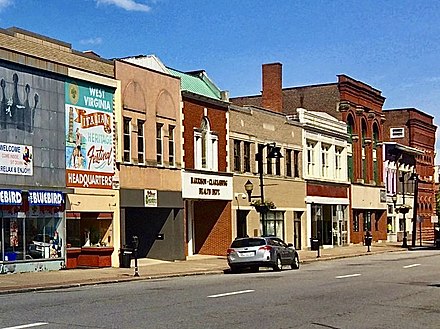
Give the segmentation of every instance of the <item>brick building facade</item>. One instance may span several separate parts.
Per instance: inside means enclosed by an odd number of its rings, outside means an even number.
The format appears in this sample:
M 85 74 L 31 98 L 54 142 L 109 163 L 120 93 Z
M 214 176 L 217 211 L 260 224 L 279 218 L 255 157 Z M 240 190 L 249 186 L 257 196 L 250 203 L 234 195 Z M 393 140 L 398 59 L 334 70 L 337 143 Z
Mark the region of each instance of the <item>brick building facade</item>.
M 415 172 L 418 176 L 417 207 L 415 214 L 415 218 L 419 220 L 419 225 L 417 231 L 417 236 L 419 236 L 421 230 L 423 240 L 433 241 L 434 235 L 435 224 L 431 222 L 431 216 L 436 215 L 435 178 L 435 153 L 436 127 L 433 122 L 434 117 L 415 108 L 404 108 L 402 109 L 391 109 L 384 111 L 386 119 L 384 126 L 384 138 L 389 141 L 399 143 L 416 149 L 422 153 L 415 156 Z
M 280 106 L 285 114 L 292 115 L 296 113 L 296 109 L 300 107 L 310 111 L 325 112 L 348 125 L 350 140 L 348 160 L 348 171 L 351 182 L 350 198 L 351 242 L 356 243 L 362 242 L 366 231 L 371 230 L 374 240 L 386 240 L 386 201 L 384 197 L 382 168 L 383 168 L 382 150 L 383 134 L 382 126 L 384 121 L 382 107 L 385 100 L 380 91 L 362 82 L 345 75 L 338 75 L 338 81 L 333 83 L 286 88 L 282 88 L 282 93 L 272 91 L 282 87 L 281 63 L 263 64 L 263 88 L 262 95 L 248 96 L 231 98 L 231 102 L 238 105 L 249 105 L 262 106 L 264 101 L 264 106 L 275 111 L 280 111 Z M 278 98 L 282 95 L 282 101 Z
M 182 194 L 185 205 L 185 223 L 186 251 L 187 255 L 199 254 L 224 255 L 232 239 L 231 214 L 231 203 L 233 196 L 232 175 L 229 171 L 228 152 L 229 116 L 228 112 L 229 104 L 226 93 L 220 91 L 216 85 L 210 80 L 204 71 L 186 72 L 169 69 L 172 74 L 180 78 L 181 82 L 182 105 L 183 153 Z

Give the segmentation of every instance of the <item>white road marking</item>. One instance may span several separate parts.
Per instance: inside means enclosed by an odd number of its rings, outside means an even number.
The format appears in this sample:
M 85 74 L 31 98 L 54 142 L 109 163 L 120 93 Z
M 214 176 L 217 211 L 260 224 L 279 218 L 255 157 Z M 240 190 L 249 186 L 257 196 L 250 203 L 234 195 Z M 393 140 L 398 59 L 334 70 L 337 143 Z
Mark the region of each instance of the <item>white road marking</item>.
M 47 325 L 49 324 L 45 322 L 38 322 L 30 324 L 22 325 L 12 327 L 2 328 L 5 329 L 17 329 L 28 328 L 40 326 Z
M 254 290 L 244 290 L 242 291 L 238 291 L 226 293 L 213 295 L 208 296 L 208 298 L 213 298 L 229 296 L 234 295 L 248 293 L 256 291 Z
M 350 274 L 348 275 L 336 276 L 336 279 L 348 278 L 353 277 L 361 276 L 361 274 Z
M 406 269 L 409 268 L 415 267 L 418 266 L 422 265 L 420 264 L 413 264 L 411 265 L 404 266 L 402 267 Z

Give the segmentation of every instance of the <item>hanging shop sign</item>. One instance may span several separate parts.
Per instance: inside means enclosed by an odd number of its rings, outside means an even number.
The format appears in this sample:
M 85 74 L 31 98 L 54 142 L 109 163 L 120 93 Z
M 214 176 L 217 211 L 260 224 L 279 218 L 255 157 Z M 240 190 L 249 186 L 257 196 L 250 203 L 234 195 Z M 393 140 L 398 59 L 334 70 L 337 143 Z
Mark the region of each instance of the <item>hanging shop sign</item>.
M 0 205 L 21 205 L 22 203 L 22 196 L 21 191 L 17 190 L 0 190 Z
M 192 199 L 200 199 L 223 200 L 233 200 L 232 176 L 215 175 L 196 173 L 184 172 L 182 175 L 182 194 L 183 198 Z
M 33 157 L 32 146 L 25 145 L 4 143 L 0 143 L 0 174 L 21 175 L 25 175 L 29 176 L 33 175 Z
M 110 88 L 100 85 L 74 80 L 65 83 L 66 135 L 66 186 L 74 187 L 112 189 L 114 172 L 114 138 L 113 115 L 113 99 L 114 91 Z
M 157 190 L 144 190 L 144 206 L 147 207 L 157 207 L 158 198 L 157 197 Z
M 29 205 L 38 206 L 44 205 L 51 206 L 61 206 L 64 200 L 62 192 L 54 191 L 29 191 L 28 199 Z

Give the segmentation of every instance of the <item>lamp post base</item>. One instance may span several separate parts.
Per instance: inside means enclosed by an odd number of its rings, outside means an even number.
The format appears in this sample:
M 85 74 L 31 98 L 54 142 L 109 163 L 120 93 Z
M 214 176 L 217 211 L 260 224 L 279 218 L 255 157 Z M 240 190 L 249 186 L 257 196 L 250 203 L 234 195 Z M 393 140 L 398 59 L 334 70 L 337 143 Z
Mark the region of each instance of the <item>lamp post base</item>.
M 404 236 L 403 239 L 402 244 L 402 248 L 408 248 L 407 237 L 408 236 Z

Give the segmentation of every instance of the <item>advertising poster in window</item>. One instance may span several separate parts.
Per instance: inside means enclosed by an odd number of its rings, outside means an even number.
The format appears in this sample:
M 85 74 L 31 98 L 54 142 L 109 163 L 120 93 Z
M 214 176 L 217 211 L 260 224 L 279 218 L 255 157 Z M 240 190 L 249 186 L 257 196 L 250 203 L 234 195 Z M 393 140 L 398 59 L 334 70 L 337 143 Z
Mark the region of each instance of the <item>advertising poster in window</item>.
M 114 138 L 113 123 L 113 97 L 114 93 L 112 89 L 102 86 L 77 80 L 72 80 L 65 83 L 66 133 L 66 186 L 72 187 L 111 189 L 114 172 L 114 155 L 113 142 Z

